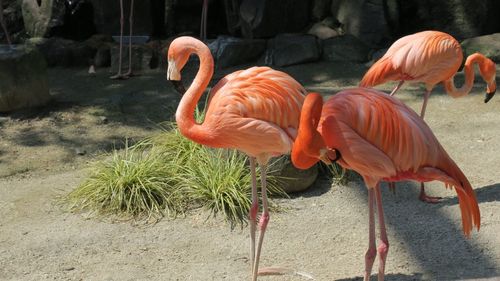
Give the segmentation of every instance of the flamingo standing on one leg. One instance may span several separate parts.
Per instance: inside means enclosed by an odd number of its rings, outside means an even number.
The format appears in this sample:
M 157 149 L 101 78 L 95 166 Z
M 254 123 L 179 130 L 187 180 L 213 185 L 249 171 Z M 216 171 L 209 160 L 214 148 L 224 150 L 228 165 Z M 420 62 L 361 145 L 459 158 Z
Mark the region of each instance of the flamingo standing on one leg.
M 377 206 L 377 211 L 381 242 L 378 248 L 380 260 L 378 281 L 384 279 L 385 262 L 389 246 L 385 227 L 379 182 L 384 181 L 415 180 L 422 182 L 437 180 L 445 183 L 446 187 L 454 187 L 457 193 L 461 212 L 463 231 L 468 238 L 473 226 L 480 227 L 480 212 L 474 191 L 466 177 L 455 163 L 448 155 L 424 121 L 412 110 L 397 99 L 376 90 L 364 88 L 354 88 L 337 93 L 324 104 L 321 96 L 314 93 L 307 95 L 303 105 L 298 133 L 292 149 L 292 162 L 296 167 L 304 169 L 311 167 L 320 159 L 326 162 L 337 161 L 342 167 L 357 171 L 363 178 L 368 190 L 369 200 L 369 247 L 365 257 L 365 281 L 369 280 L 374 260 L 377 253 L 375 242 L 374 217 L 374 206 Z
M 6 24 L 4 19 L 3 10 L 3 0 L 0 0 L 0 25 L 1 25 L 6 38 L 6 40 L 9 46 L 12 46 L 12 42 L 9 35 Z
M 428 99 L 432 90 L 438 83 L 443 82 L 447 93 L 454 98 L 465 96 L 471 91 L 474 80 L 474 65 L 478 64 L 480 73 L 487 85 L 485 104 L 492 98 L 496 90 L 496 68 L 494 62 L 478 52 L 467 57 L 464 68 L 465 76 L 465 84 L 459 89 L 455 88 L 454 77 L 463 61 L 463 54 L 460 44 L 449 34 L 437 31 L 424 31 L 403 37 L 394 42 L 384 56 L 375 63 L 367 72 L 360 83 L 361 87 L 371 87 L 391 81 L 400 81 L 391 93 L 393 96 L 406 81 L 426 83 L 426 90 L 420 116 L 424 119 Z M 440 197 L 432 197 L 425 194 L 424 184 L 422 183 L 419 197 L 423 202 L 434 203 L 439 202 Z
M 250 163 L 252 179 L 252 203 L 249 217 L 250 221 L 252 262 L 252 280 L 256 280 L 262 243 L 269 219 L 269 215 L 266 188 L 266 166 L 270 158 L 290 152 L 299 122 L 300 111 L 306 91 L 300 84 L 287 74 L 267 67 L 254 67 L 229 74 L 216 84 L 211 91 L 204 121 L 200 124 L 196 123 L 193 116 L 197 103 L 207 86 L 213 74 L 214 64 L 212 56 L 208 47 L 200 41 L 191 37 L 179 37 L 172 42 L 168 51 L 168 65 L 167 80 L 181 81 L 181 71 L 191 54 L 197 54 L 200 59 L 200 67 L 196 76 L 181 100 L 176 112 L 176 119 L 180 132 L 189 139 L 201 144 L 217 148 L 234 148 L 246 153 L 250 158 Z M 256 217 L 259 209 L 255 176 L 255 160 L 261 167 L 261 174 L 262 201 L 263 211 L 260 218 L 260 232 L 257 248 L 255 248 Z
M 124 17 L 123 0 L 120 0 L 120 35 L 119 52 L 118 73 L 110 77 L 112 79 L 127 79 L 133 75 L 132 68 L 132 45 L 131 40 L 132 42 L 133 17 L 134 0 L 131 0 L 130 4 L 129 23 L 129 68 L 126 74 L 121 74 L 122 68 L 122 55 L 123 39 Z

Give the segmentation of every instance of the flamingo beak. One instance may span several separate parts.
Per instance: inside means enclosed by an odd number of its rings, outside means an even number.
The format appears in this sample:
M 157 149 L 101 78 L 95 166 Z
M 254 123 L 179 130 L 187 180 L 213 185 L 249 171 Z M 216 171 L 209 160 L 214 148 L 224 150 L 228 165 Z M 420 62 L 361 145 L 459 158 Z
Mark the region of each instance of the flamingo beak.
M 179 94 L 183 95 L 187 91 L 186 90 L 181 80 L 181 76 L 178 70 L 177 69 L 175 61 L 171 60 L 168 61 L 168 66 L 166 78 L 171 82 L 174 88 Z

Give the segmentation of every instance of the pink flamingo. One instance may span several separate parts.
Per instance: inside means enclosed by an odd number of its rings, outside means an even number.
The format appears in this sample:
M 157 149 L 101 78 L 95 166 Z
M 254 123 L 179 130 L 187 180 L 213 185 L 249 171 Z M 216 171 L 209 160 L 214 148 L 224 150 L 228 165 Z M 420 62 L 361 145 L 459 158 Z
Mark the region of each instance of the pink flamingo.
M 297 167 L 303 169 L 309 168 L 321 159 L 326 162 L 337 161 L 343 168 L 355 170 L 362 176 L 368 189 L 369 223 L 369 247 L 365 256 L 365 281 L 369 281 L 373 263 L 378 251 L 380 258 L 378 280 L 384 280 L 385 264 L 389 246 L 384 219 L 381 195 L 379 185 L 380 181 L 389 181 L 412 180 L 423 182 L 437 180 L 445 183 L 446 187 L 454 187 L 457 193 L 461 212 L 464 235 L 469 237 L 473 226 L 480 227 L 480 212 L 474 191 L 466 177 L 440 144 L 426 123 L 412 110 L 397 99 L 376 90 L 364 88 L 354 88 L 337 93 L 323 104 L 322 96 L 314 93 L 307 95 L 302 108 L 298 133 L 292 149 L 292 163 Z M 380 232 L 380 243 L 377 250 L 375 243 L 374 209 L 376 205 Z
M 305 90 L 300 84 L 287 74 L 267 67 L 254 67 L 229 74 L 216 84 L 211 91 L 204 121 L 200 124 L 196 123 L 193 116 L 197 103 L 207 86 L 213 74 L 214 64 L 212 56 L 207 46 L 197 39 L 190 37 L 179 37 L 172 42 L 168 51 L 168 65 L 167 80 L 181 81 L 181 71 L 191 54 L 197 55 L 200 59 L 200 67 L 194 80 L 183 96 L 176 111 L 176 122 L 181 133 L 188 138 L 198 143 L 217 148 L 233 148 L 241 151 L 249 156 L 252 181 L 252 203 L 249 216 L 250 224 L 252 271 L 252 281 L 257 279 L 259 262 L 262 244 L 269 218 L 268 204 L 266 188 L 266 166 L 270 158 L 290 152 L 299 122 L 300 111 L 304 97 Z M 259 221 L 260 233 L 256 249 L 255 245 L 256 219 L 259 207 L 258 203 L 255 170 L 255 161 L 261 166 L 261 191 L 263 211 Z
M 360 83 L 361 87 L 371 87 L 391 81 L 399 81 L 399 83 L 390 94 L 394 95 L 406 81 L 426 83 L 426 90 L 420 116 L 424 118 L 427 104 L 431 91 L 438 83 L 443 82 L 447 93 L 454 98 L 465 96 L 471 91 L 474 80 L 474 65 L 478 64 L 480 73 L 487 85 L 485 103 L 491 99 L 496 91 L 496 68 L 494 62 L 479 53 L 468 56 L 464 64 L 465 84 L 457 90 L 454 83 L 454 78 L 463 60 L 463 54 L 460 44 L 449 34 L 437 31 L 423 31 L 403 37 L 394 42 L 384 56 L 375 63 L 367 72 Z M 426 195 L 423 182 L 421 185 L 420 200 L 430 203 L 438 203 L 440 198 Z

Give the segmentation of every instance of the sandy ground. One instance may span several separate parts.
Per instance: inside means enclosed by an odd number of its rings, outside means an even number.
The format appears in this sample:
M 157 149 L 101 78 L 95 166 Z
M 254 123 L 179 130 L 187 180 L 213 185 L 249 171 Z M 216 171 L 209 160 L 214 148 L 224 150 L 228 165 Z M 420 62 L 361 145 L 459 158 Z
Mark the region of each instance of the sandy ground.
M 219 218 L 207 218 L 208 214 L 201 210 L 173 220 L 165 219 L 154 225 L 138 226 L 130 222 L 111 222 L 64 212 L 57 203 L 57 198 L 73 189 L 84 179 L 86 162 L 115 147 L 122 147 L 125 137 L 133 141 L 157 131 L 157 123 L 170 118 L 179 98 L 160 73 L 151 73 L 125 81 L 109 81 L 107 72 L 102 71 L 95 77 L 87 77 L 85 70 L 50 69 L 51 92 L 56 100 L 46 109 L 0 116 L 0 280 L 248 280 L 250 271 L 248 228 L 233 230 Z M 384 187 L 383 196 L 390 247 L 386 270 L 387 280 L 500 280 L 500 171 L 498 164 L 500 157 L 500 98 L 495 98 L 487 104 L 483 103 L 483 84 L 478 82 L 470 96 L 455 100 L 445 95 L 440 87 L 432 94 L 425 119 L 450 155 L 461 167 L 476 190 L 482 214 L 482 229 L 467 240 L 462 234 L 459 209 L 455 193 L 439 183 L 428 184 L 428 194 L 445 197 L 443 202 L 434 206 L 417 201 L 418 187 L 413 183 L 398 184 L 395 196 Z M 325 179 L 320 179 L 306 192 L 277 201 L 286 211 L 272 214 L 262 254 L 262 266 L 280 266 L 308 274 L 316 280 L 361 280 L 367 243 L 367 191 L 356 176 L 347 186 L 333 186 Z M 318 63 L 291 67 L 284 69 L 310 89 L 327 95 L 356 84 L 366 68 L 360 65 Z M 420 109 L 423 90 L 417 86 L 406 86 L 397 96 L 415 109 Z M 283 276 L 262 276 L 259 280 L 308 280 L 303 276 L 291 273 Z M 380 88 L 389 90 L 393 85 Z M 192 78 L 192 72 L 184 77 Z

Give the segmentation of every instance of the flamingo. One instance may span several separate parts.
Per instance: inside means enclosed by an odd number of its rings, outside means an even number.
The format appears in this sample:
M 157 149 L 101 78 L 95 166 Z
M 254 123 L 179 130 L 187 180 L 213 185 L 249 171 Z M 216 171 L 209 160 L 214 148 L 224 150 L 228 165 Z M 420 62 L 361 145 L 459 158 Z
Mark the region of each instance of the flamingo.
M 168 63 L 167 80 L 181 81 L 181 71 L 191 54 L 197 55 L 200 60 L 199 69 L 194 80 L 181 99 L 175 115 L 179 130 L 186 137 L 200 144 L 216 148 L 232 148 L 237 149 L 249 156 L 252 181 L 252 203 L 249 215 L 250 225 L 252 272 L 252 280 L 257 280 L 259 262 L 262 244 L 269 218 L 268 204 L 266 190 L 266 166 L 271 157 L 290 153 L 299 123 L 300 112 L 306 91 L 298 82 L 285 73 L 266 67 L 255 67 L 234 72 L 226 76 L 215 85 L 211 91 L 204 121 L 200 124 L 196 123 L 193 116 L 196 105 L 211 79 L 214 69 L 214 64 L 212 56 L 208 47 L 197 39 L 185 36 L 174 39 L 168 50 Z M 257 192 L 255 170 L 256 162 L 261 166 L 261 190 L 263 210 L 259 222 L 260 232 L 257 248 L 255 246 L 256 218 L 259 210 Z
M 127 73 L 123 74 L 121 73 L 122 69 L 122 57 L 123 37 L 124 19 L 123 0 L 120 0 L 120 33 L 119 54 L 118 73 L 110 77 L 112 79 L 127 79 L 133 76 L 132 67 L 132 41 L 131 36 L 132 38 L 133 20 L 133 14 L 134 0 L 131 0 L 130 4 L 129 23 L 129 66 Z
M 405 81 L 426 83 L 426 90 L 420 116 L 424 119 L 428 99 L 432 90 L 438 83 L 443 82 L 447 93 L 454 98 L 465 96 L 471 91 L 474 80 L 474 65 L 478 63 L 480 75 L 487 84 L 486 94 L 484 102 L 488 102 L 496 92 L 496 68 L 494 62 L 480 53 L 475 53 L 467 57 L 464 67 L 465 83 L 461 88 L 457 89 L 454 83 L 454 77 L 463 61 L 463 55 L 461 47 L 457 40 L 447 33 L 436 31 L 423 31 L 400 38 L 392 44 L 384 56 L 375 63 L 366 73 L 360 83 L 361 87 L 371 87 L 391 81 L 399 81 L 398 85 L 394 88 L 390 95 L 394 95 L 401 87 Z M 421 183 L 420 200 L 430 203 L 437 203 L 441 198 L 426 195 L 423 182 Z M 394 184 L 389 185 L 394 189 Z
M 3 0 L 0 0 L 0 25 L 1 25 L 6 38 L 6 40 L 9 46 L 12 46 L 12 44 L 7 28 L 4 18 L 3 11 Z
M 200 28 L 200 38 L 202 41 L 206 41 L 207 34 L 206 31 L 207 22 L 208 6 L 208 0 L 203 0 L 202 7 L 201 21 Z
M 343 168 L 355 170 L 361 175 L 368 189 L 369 223 L 369 247 L 365 256 L 365 268 L 364 281 L 369 280 L 373 263 L 378 251 L 379 257 L 379 267 L 378 280 L 384 280 L 385 264 L 389 246 L 385 225 L 379 181 L 415 180 L 421 182 L 437 180 L 445 183 L 446 187 L 454 187 L 457 192 L 465 236 L 469 238 L 473 226 L 480 227 L 480 212 L 474 191 L 466 177 L 440 144 L 428 126 L 414 111 L 395 98 L 373 89 L 361 88 L 354 88 L 339 92 L 324 103 L 320 94 L 312 93 L 306 96 L 302 109 L 298 133 L 292 149 L 292 162 L 297 168 L 304 169 L 309 168 L 321 159 L 325 162 L 337 161 Z M 380 232 L 380 243 L 377 250 L 375 242 L 374 209 L 376 205 Z

